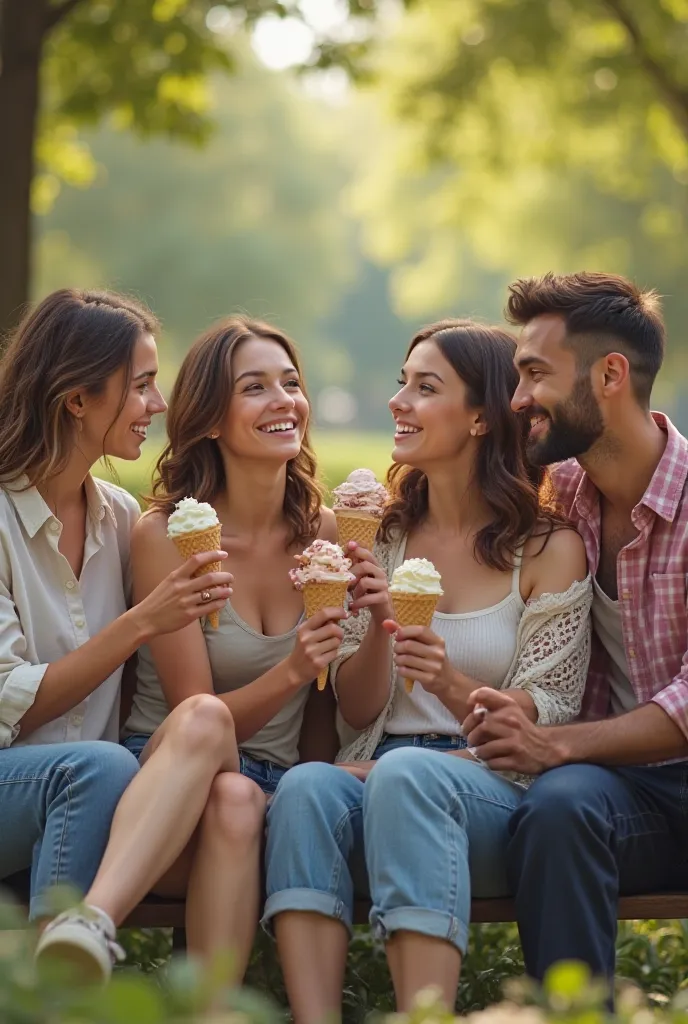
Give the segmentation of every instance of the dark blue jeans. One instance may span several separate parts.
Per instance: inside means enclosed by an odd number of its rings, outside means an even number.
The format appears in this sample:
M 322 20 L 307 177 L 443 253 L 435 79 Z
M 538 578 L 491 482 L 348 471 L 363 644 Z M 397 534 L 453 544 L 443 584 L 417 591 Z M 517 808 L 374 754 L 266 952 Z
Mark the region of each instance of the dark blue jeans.
M 528 974 L 540 980 L 550 965 L 561 959 L 578 959 L 588 964 L 595 975 L 614 978 L 618 896 L 688 888 L 688 762 L 666 766 L 610 769 L 591 765 L 571 765 L 548 771 L 533 783 L 510 819 L 507 868 L 510 887 L 515 896 L 517 918 Z

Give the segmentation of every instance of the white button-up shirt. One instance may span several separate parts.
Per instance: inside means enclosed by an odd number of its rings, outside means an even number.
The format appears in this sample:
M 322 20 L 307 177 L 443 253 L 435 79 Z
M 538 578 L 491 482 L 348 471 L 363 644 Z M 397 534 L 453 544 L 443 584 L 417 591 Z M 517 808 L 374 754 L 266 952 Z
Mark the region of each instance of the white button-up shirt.
M 90 695 L 66 714 L 36 729 L 24 740 L 21 736 L 21 719 L 33 703 L 48 665 L 78 648 L 127 610 L 129 595 L 129 566 L 130 532 L 140 513 L 137 500 L 116 485 L 89 477 L 86 481 L 87 510 L 84 558 L 80 576 L 77 580 L 67 559 L 57 549 L 62 527 L 34 486 L 20 491 L 26 480 L 0 487 L 0 748 L 23 743 L 32 744 L 104 739 L 118 741 L 119 707 L 122 666 L 100 684 Z

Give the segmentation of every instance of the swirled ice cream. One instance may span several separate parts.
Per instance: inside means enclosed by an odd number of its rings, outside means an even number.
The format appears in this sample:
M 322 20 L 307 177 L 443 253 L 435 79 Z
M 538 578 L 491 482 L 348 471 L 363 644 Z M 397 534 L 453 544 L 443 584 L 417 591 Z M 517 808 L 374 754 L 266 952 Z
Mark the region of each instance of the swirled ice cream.
M 202 532 L 220 525 L 215 509 L 208 502 L 198 502 L 194 497 L 186 497 L 175 505 L 175 510 L 168 518 L 167 534 L 168 538 L 173 539 L 185 534 Z
M 317 539 L 300 554 L 295 556 L 299 568 L 290 570 L 289 575 L 294 587 L 299 590 L 309 583 L 330 583 L 350 582 L 356 577 L 349 571 L 351 564 L 351 559 L 347 558 L 340 546 L 325 540 Z
M 391 593 L 424 594 L 441 596 L 443 592 L 441 585 L 441 575 L 429 560 L 422 558 L 411 558 L 406 560 L 394 570 L 389 588 Z
M 361 468 L 351 472 L 345 481 L 333 490 L 334 500 L 333 511 L 355 510 L 378 518 L 382 517 L 383 509 L 388 497 L 388 493 L 385 487 L 377 481 L 374 473 L 370 469 Z

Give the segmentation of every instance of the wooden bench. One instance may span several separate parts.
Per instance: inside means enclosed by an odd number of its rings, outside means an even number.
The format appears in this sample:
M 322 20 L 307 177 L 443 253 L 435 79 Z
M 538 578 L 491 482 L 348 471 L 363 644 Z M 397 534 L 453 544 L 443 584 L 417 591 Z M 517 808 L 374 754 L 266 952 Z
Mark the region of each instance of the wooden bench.
M 688 918 L 688 893 L 659 893 L 620 897 L 618 915 L 619 920 L 634 920 Z M 184 902 L 150 897 L 136 907 L 126 920 L 123 927 L 184 929 Z M 471 923 L 512 922 L 516 919 L 513 900 L 505 898 L 477 899 L 472 900 Z M 355 907 L 354 921 L 358 924 L 367 924 L 369 903 L 360 900 Z

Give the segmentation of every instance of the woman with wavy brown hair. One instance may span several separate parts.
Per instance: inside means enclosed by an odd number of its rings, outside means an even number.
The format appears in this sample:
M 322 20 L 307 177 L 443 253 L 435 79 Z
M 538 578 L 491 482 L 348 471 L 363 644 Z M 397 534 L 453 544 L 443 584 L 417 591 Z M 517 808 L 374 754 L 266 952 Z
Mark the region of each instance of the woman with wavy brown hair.
M 453 1008 L 467 938 L 471 896 L 507 895 L 506 856 L 508 818 L 522 797 L 524 780 L 499 773 L 510 765 L 498 757 L 487 767 L 467 750 L 462 727 L 478 701 L 520 706 L 532 721 L 545 725 L 574 718 L 579 710 L 588 663 L 590 587 L 582 541 L 562 517 L 542 504 L 536 474 L 526 465 L 525 444 L 530 424 L 509 408 L 518 379 L 513 363 L 516 342 L 507 332 L 468 321 L 442 321 L 420 331 L 411 342 L 396 395 L 389 402 L 395 423 L 391 497 L 372 553 L 349 544 L 357 581 L 344 641 L 329 671 L 342 715 L 362 735 L 332 764 L 299 765 L 281 781 L 268 813 L 266 922 L 273 924 L 296 1024 L 311 1024 L 340 1016 L 344 969 L 355 894 L 363 889 L 372 900 L 371 925 L 385 944 L 399 1011 L 408 1011 L 418 990 L 437 985 L 448 1008 Z M 406 559 L 427 559 L 440 571 L 443 591 L 430 627 L 400 626 L 394 619 L 388 588 L 393 571 Z M 414 680 L 410 693 L 400 680 Z
M 219 836 L 213 847 L 191 844 L 178 866 L 177 879 L 166 882 L 165 894 L 194 893 L 194 914 L 186 918 L 190 948 L 201 953 L 231 949 L 235 981 L 243 976 L 257 922 L 260 887 L 260 855 L 266 799 L 290 766 L 307 755 L 299 741 L 307 707 L 314 712 L 311 683 L 335 655 L 343 634 L 337 620 L 346 616 L 343 609 L 326 609 L 304 622 L 303 600 L 288 578 L 295 554 L 318 537 L 336 541 L 334 515 L 322 506 L 309 437 L 309 404 L 294 345 L 281 331 L 264 323 L 235 316 L 213 327 L 195 342 L 181 366 L 169 403 L 167 445 L 158 463 L 151 506 L 133 531 L 132 556 L 135 595 L 140 601 L 181 561 L 167 537 L 167 520 L 176 503 L 188 495 L 213 506 L 222 525 L 222 546 L 232 570 L 234 594 L 221 613 L 218 629 L 196 622 L 158 643 L 154 640 L 139 652 L 137 687 L 132 711 L 125 728 L 125 745 L 143 761 L 165 743 L 165 723 L 170 712 L 193 695 L 215 695 L 233 715 L 240 752 L 240 774 L 221 777 L 223 798 Z

